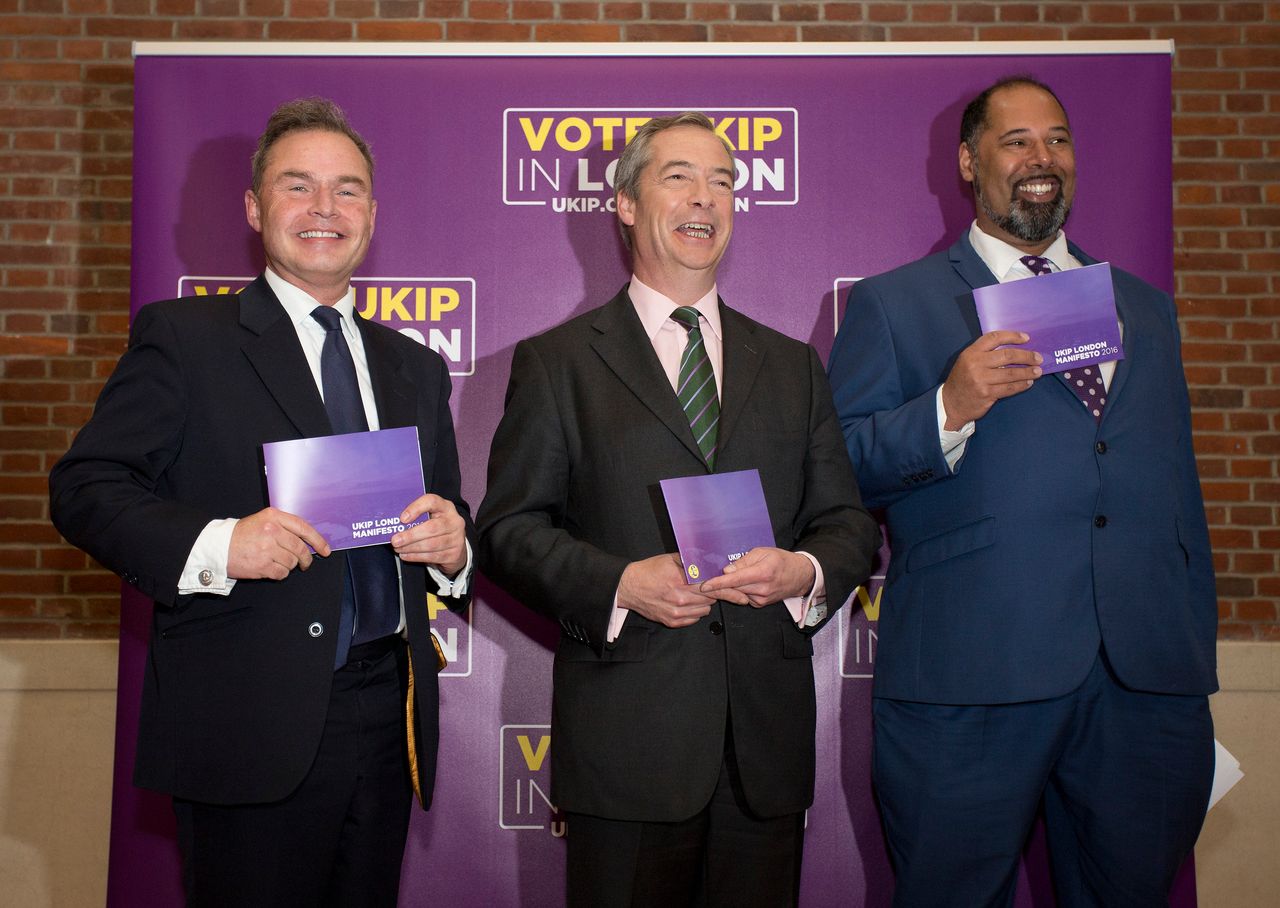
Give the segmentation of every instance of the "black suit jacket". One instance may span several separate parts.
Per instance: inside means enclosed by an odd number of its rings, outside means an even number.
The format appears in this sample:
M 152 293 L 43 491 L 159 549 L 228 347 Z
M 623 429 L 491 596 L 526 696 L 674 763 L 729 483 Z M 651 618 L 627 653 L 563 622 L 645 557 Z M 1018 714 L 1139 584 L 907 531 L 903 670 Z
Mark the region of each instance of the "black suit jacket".
M 815 707 L 810 630 L 799 631 L 781 602 L 760 609 L 717 603 L 709 616 L 687 629 L 669 629 L 632 612 L 615 643 L 604 642 L 617 584 L 627 563 L 677 549 L 657 485 L 660 479 L 707 472 L 677 399 L 624 288 L 609 304 L 516 346 L 505 412 L 492 444 L 487 494 L 479 514 L 482 569 L 527 605 L 559 622 L 563 633 L 555 656 L 552 747 L 553 801 L 563 809 L 617 819 L 675 822 L 707 805 L 719 773 L 727 730 L 733 735 L 742 784 L 751 808 L 762 817 L 801 811 L 813 796 Z M 722 409 L 716 470 L 759 469 L 778 546 L 814 555 L 824 569 L 830 616 L 868 574 L 880 538 L 875 523 L 862 508 L 823 372 L 814 351 L 721 305 L 723 332 Z
M 237 295 L 181 299 L 144 306 L 135 319 L 127 351 L 101 393 L 94 415 L 51 474 L 51 516 L 62 535 L 156 601 L 142 700 L 135 784 L 212 804 L 268 802 L 287 796 L 306 775 L 320 743 L 332 680 L 346 559 L 316 559 L 308 572 L 294 571 L 283 581 L 239 581 L 228 596 L 177 595 L 177 581 L 196 538 L 212 518 L 249 516 L 268 504 L 261 458 L 262 443 L 331 434 L 328 418 L 294 328 L 263 277 Z M 358 319 L 382 428 L 418 426 L 426 488 L 452 500 L 471 527 L 468 507 L 462 499 L 445 364 L 437 354 L 384 327 Z M 400 562 L 408 640 L 415 667 L 418 760 L 425 804 L 429 804 L 438 737 L 436 669 L 425 603 L 428 580 L 424 566 Z M 378 465 L 355 463 L 352 475 Z

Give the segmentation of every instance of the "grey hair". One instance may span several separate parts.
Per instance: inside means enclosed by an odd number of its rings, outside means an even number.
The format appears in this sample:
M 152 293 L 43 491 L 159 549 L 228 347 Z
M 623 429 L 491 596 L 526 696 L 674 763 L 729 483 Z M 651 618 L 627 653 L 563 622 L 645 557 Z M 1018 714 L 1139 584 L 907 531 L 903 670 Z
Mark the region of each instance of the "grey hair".
M 634 201 L 638 199 L 640 178 L 642 173 L 652 160 L 651 142 L 655 135 L 665 130 L 677 127 L 690 126 L 707 130 L 721 140 L 732 159 L 732 149 L 715 131 L 714 123 L 704 114 L 696 111 L 688 111 L 671 116 L 652 118 L 639 127 L 631 140 L 622 152 L 615 170 L 614 181 L 616 192 Z M 619 219 L 618 224 L 624 245 L 629 252 L 633 250 L 631 228 Z
M 353 142 L 366 162 L 371 180 L 373 176 L 374 161 L 368 144 L 350 124 L 341 108 L 331 100 L 319 97 L 312 97 L 285 102 L 275 109 L 258 141 L 257 147 L 252 158 L 252 188 L 255 195 L 260 193 L 269 151 L 274 144 L 286 135 L 294 132 L 316 130 L 336 133 L 347 137 Z

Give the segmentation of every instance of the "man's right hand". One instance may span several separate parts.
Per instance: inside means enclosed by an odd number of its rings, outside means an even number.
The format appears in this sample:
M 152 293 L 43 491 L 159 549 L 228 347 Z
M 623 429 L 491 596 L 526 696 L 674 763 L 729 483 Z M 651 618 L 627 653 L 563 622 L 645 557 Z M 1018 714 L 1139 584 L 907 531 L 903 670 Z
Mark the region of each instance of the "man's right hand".
M 942 398 L 946 416 L 944 428 L 948 431 L 958 431 L 967 423 L 982 418 L 997 400 L 1015 395 L 1029 389 L 1042 372 L 1038 365 L 1044 361 L 1040 354 L 1006 345 L 1026 343 L 1030 338 L 1024 332 L 994 331 L 983 335 L 961 352 L 942 387 Z
M 269 507 L 256 513 L 238 520 L 232 532 L 228 561 L 228 576 L 233 579 L 263 579 L 284 580 L 295 567 L 305 571 L 311 566 L 313 555 L 308 547 L 315 549 L 315 554 L 326 557 L 331 553 L 329 545 L 313 526 L 299 516 Z
M 651 620 L 673 628 L 685 627 L 693 624 L 710 612 L 714 599 L 698 593 L 696 587 L 687 585 L 678 555 L 663 554 L 629 564 L 623 573 L 617 591 L 617 605 L 638 613 Z

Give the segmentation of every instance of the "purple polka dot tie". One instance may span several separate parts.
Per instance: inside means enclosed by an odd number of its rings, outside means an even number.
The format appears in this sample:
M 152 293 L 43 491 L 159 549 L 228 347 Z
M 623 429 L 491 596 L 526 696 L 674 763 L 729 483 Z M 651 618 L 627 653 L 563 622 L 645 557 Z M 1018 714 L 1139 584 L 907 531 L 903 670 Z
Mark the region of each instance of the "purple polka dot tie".
M 1063 379 L 1090 413 L 1099 421 L 1106 401 L 1106 390 L 1098 366 L 1094 365 L 1068 371 L 1062 374 Z
M 1052 273 L 1052 266 L 1050 260 L 1039 256 L 1031 255 L 1020 257 L 1020 260 L 1034 276 L 1040 276 L 1047 275 Z
M 1103 408 L 1106 401 L 1106 389 L 1098 366 L 1094 365 L 1071 370 L 1062 374 L 1062 378 L 1088 411 L 1092 414 L 1096 421 L 1100 421 Z M 1050 261 L 1039 256 L 1029 255 L 1019 259 L 1034 276 L 1048 275 L 1052 273 L 1052 265 Z

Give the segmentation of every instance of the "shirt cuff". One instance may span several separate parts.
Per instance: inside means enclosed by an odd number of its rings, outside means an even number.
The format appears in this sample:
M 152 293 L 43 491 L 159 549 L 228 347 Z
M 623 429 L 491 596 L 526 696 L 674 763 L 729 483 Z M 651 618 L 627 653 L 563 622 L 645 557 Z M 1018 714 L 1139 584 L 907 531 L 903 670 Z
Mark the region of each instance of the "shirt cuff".
M 620 634 L 626 619 L 630 611 L 618 605 L 618 599 L 616 591 L 607 630 L 606 637 L 606 643 L 611 643 L 615 641 Z
M 449 578 L 435 566 L 427 565 L 428 574 L 437 582 L 437 595 L 441 597 L 460 598 L 468 592 L 473 571 L 473 555 L 469 540 L 464 540 L 466 551 L 466 562 L 463 568 L 454 579 Z
M 202 593 L 227 596 L 237 582 L 227 576 L 231 535 L 239 519 L 233 518 L 211 520 L 197 538 L 188 557 L 178 582 L 178 594 L 185 595 Z
M 814 627 L 821 623 L 827 616 L 825 577 L 821 566 L 815 557 L 803 550 L 796 553 L 810 560 L 815 572 L 814 586 L 806 596 L 788 597 L 782 601 L 798 627 L 803 628 Z
M 949 469 L 954 473 L 958 463 L 963 456 L 967 440 L 975 432 L 975 421 L 970 421 L 964 424 L 958 431 L 945 430 L 947 416 L 943 402 L 942 391 L 942 386 L 939 386 L 936 396 L 936 414 L 940 445 Z

